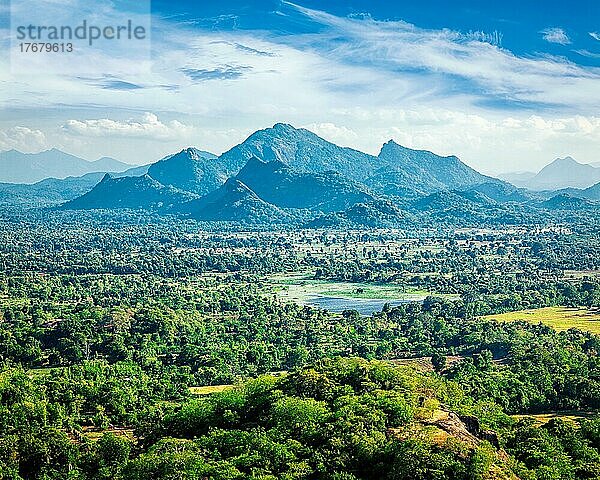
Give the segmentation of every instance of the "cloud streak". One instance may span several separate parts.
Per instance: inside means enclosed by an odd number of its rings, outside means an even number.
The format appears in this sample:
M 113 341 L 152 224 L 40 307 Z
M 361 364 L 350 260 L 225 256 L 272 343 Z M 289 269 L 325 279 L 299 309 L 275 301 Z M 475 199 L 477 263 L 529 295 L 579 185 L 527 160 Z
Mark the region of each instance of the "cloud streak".
M 550 43 L 553 43 L 563 45 L 567 45 L 571 43 L 571 41 L 564 29 L 557 27 L 547 28 L 541 31 L 543 39 Z
M 422 29 L 402 21 L 377 21 L 370 18 L 344 18 L 294 5 L 301 13 L 329 28 L 324 35 L 308 36 L 305 40 L 309 46 L 348 64 L 363 65 L 383 71 L 394 77 L 416 73 L 421 79 L 429 77 L 429 84 L 436 86 L 439 95 L 451 95 L 457 78 L 465 82 L 455 94 L 513 101 L 521 104 L 529 102 L 537 109 L 541 105 L 587 108 L 600 80 L 600 69 L 586 69 L 559 58 L 549 56 L 521 57 L 488 42 L 475 40 L 470 35 L 448 30 L 432 30 Z M 594 100 L 596 109 L 600 105 L 600 100 Z
M 30 129 L 44 131 L 48 142 L 68 144 L 72 151 L 94 151 L 138 162 L 147 161 L 157 153 L 192 145 L 214 151 L 224 151 L 253 131 L 280 121 L 306 126 L 340 143 L 376 153 L 382 143 L 392 137 L 407 145 L 460 156 L 476 167 L 499 170 L 495 165 L 525 160 L 535 165 L 569 153 L 584 161 L 596 153 L 600 144 L 598 125 L 600 70 L 544 54 L 518 55 L 502 47 L 502 32 L 463 32 L 446 29 L 426 29 L 406 22 L 376 20 L 367 15 L 343 17 L 283 2 L 277 14 L 269 20 L 269 28 L 241 29 L 233 16 L 199 21 L 153 18 L 153 61 L 150 69 L 132 68 L 127 59 L 102 55 L 89 60 L 95 69 L 87 77 L 64 75 L 12 77 L 0 59 L 0 94 L 12 108 L 31 113 Z M 279 19 L 298 28 L 294 35 L 274 23 Z M 47 120 L 35 122 L 41 110 Z M 579 55 L 594 54 L 591 47 Z
M 240 78 L 247 72 L 251 70 L 252 68 L 248 66 L 238 66 L 227 65 L 212 69 L 206 69 L 184 68 L 180 70 L 189 78 L 194 81 L 221 80 L 231 80 Z

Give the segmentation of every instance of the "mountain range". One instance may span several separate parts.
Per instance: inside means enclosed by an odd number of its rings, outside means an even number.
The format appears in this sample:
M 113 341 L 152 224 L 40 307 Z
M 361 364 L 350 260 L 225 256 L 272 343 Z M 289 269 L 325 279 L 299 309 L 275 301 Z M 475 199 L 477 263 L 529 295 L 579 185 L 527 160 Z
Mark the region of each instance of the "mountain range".
M 35 207 L 44 207 L 61 204 L 80 196 L 93 189 L 104 176 L 105 172 L 95 172 L 79 176 L 70 176 L 64 179 L 52 178 L 47 178 L 33 184 L 11 183 L 0 183 L 0 205 L 9 206 L 19 206 L 28 208 Z M 114 177 L 139 176 L 147 174 L 148 166 L 132 167 L 122 172 L 110 174 Z
M 220 164 L 217 160 L 217 156 L 211 153 L 193 148 L 187 148 L 172 156 L 163 159 L 149 166 L 147 173 L 154 179 L 165 185 L 200 194 L 205 194 L 217 188 L 224 183 L 227 177 Z
M 73 155 L 68 154 L 57 149 L 51 149 L 40 153 L 28 154 L 13 150 L 0 152 L 0 182 L 7 183 L 17 183 L 32 184 L 50 178 L 64 179 L 71 176 L 75 177 L 97 172 L 123 172 L 134 167 L 130 165 L 108 157 L 103 157 L 95 161 L 88 161 Z
M 366 205 L 385 216 L 390 213 L 381 212 L 382 200 L 397 197 L 416 197 L 441 190 L 467 188 L 486 183 L 502 185 L 501 181 L 482 175 L 466 165 L 456 157 L 442 157 L 426 151 L 408 149 L 391 141 L 385 144 L 377 157 L 348 148 L 338 146 L 305 129 L 297 129 L 287 124 L 277 124 L 270 128 L 257 131 L 240 144 L 219 156 L 189 148 L 153 164 L 148 168 L 146 180 L 142 183 L 129 179 L 120 181 L 107 177 L 90 192 L 65 204 L 62 208 L 75 209 L 116 208 L 127 205 L 133 208 L 170 208 L 174 212 L 206 220 L 248 220 L 266 217 L 282 218 L 305 216 L 307 210 L 317 215 L 345 211 L 358 204 Z M 181 196 L 183 192 L 200 197 L 186 202 Z M 129 200 L 132 196 L 135 191 L 135 201 L 114 199 L 123 196 Z M 346 212 L 352 218 L 353 210 Z
M 455 156 L 440 156 L 428 151 L 411 149 L 390 141 L 384 144 L 376 156 L 336 145 L 307 130 L 279 123 L 272 127 L 255 132 L 243 142 L 219 156 L 194 148 L 188 148 L 149 165 L 107 175 L 96 173 L 60 180 L 50 179 L 31 185 L 0 184 L 0 204 L 21 203 L 30 206 L 41 206 L 45 198 L 49 206 L 63 203 L 58 208 L 67 210 L 90 209 L 144 209 L 187 216 L 203 221 L 274 222 L 294 222 L 308 226 L 347 225 L 390 226 L 432 219 L 454 219 L 467 218 L 477 221 L 492 217 L 509 221 L 522 215 L 524 206 L 549 210 L 573 210 L 578 202 L 572 198 L 586 200 L 580 205 L 596 209 L 600 193 L 600 184 L 584 189 L 571 188 L 559 191 L 531 191 L 479 173 Z M 538 182 L 549 181 L 565 166 L 581 165 L 571 159 L 561 159 L 539 172 Z M 25 202 L 33 195 L 39 195 L 38 201 Z
M 237 179 L 232 177 L 216 190 L 200 198 L 181 205 L 180 212 L 186 212 L 194 219 L 208 221 L 232 221 L 258 223 L 280 222 L 289 216 L 280 208 L 262 199 L 247 186 Z
M 170 185 L 166 186 L 146 174 L 141 176 L 134 176 L 114 177 L 107 173 L 98 184 L 88 192 L 76 198 L 65 203 L 61 208 L 71 210 L 104 209 L 128 208 L 135 209 L 156 209 L 167 208 L 177 204 L 186 202 L 198 197 L 196 194 L 179 189 Z
M 573 188 L 584 189 L 592 186 L 600 182 L 600 166 L 593 164 L 583 164 L 578 162 L 571 157 L 564 157 L 555 160 L 546 166 L 537 173 L 529 172 L 503 174 L 498 177 L 511 183 L 516 186 L 523 187 L 534 191 L 557 190 L 568 188 Z

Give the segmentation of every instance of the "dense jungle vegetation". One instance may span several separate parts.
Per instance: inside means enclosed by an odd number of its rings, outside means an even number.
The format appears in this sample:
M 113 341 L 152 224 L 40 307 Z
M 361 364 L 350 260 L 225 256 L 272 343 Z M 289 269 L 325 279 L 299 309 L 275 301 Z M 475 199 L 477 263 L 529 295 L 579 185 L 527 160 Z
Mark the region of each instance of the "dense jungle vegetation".
M 572 327 L 559 332 L 543 324 L 495 321 L 484 315 L 553 306 L 582 307 L 593 313 L 600 307 L 598 236 L 593 226 L 521 227 L 517 230 L 486 230 L 244 231 L 227 228 L 209 229 L 193 223 L 159 222 L 134 216 L 70 219 L 49 214 L 48 219 L 2 218 L 0 230 L 0 478 L 13 479 L 493 479 L 600 479 L 600 336 Z M 283 299 L 270 274 L 302 271 L 321 281 L 363 282 L 422 294 L 422 298 L 364 316 L 351 309 L 338 314 Z

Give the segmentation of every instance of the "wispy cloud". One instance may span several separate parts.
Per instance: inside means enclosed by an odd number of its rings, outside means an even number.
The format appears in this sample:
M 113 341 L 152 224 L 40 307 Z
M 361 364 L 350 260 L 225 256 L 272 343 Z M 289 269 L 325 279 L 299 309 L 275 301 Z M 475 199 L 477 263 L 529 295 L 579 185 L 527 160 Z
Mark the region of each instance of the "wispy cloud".
M 115 90 L 124 90 L 126 91 L 142 89 L 142 86 L 134 83 L 124 81 L 122 80 L 110 79 L 99 82 L 99 86 L 104 89 Z
M 240 43 L 232 42 L 219 41 L 215 41 L 210 44 L 216 45 L 221 44 L 232 45 L 237 49 L 242 52 L 249 53 L 255 55 L 271 57 L 277 56 L 272 52 L 260 50 Z
M 194 81 L 221 80 L 230 80 L 239 78 L 252 69 L 250 66 L 237 66 L 225 65 L 225 66 L 212 69 L 205 69 L 185 68 L 181 69 L 181 72 Z
M 277 18 L 297 29 L 293 36 L 284 28 L 240 29 L 234 16 L 183 22 L 179 19 L 153 18 L 153 62 L 148 72 L 131 69 L 131 60 L 104 55 L 89 59 L 94 68 L 87 79 L 68 74 L 10 77 L 7 63 L 0 59 L 0 96 L 12 107 L 31 114 L 30 130 L 42 130 L 51 146 L 63 144 L 76 154 L 98 152 L 140 163 L 189 145 L 221 152 L 242 140 L 254 130 L 281 121 L 306 126 L 340 143 L 376 153 L 381 143 L 392 137 L 405 145 L 459 155 L 474 166 L 491 170 L 495 164 L 514 162 L 514 169 L 523 158 L 537 166 L 551 158 L 572 154 L 584 161 L 598 151 L 600 132 L 598 125 L 600 69 L 541 54 L 519 55 L 502 46 L 502 33 L 462 32 L 446 29 L 427 29 L 401 21 L 376 20 L 367 14 L 343 17 L 282 2 Z M 0 128 L 14 126 L 5 122 L 10 115 L 1 115 Z
M 101 77 L 87 77 L 81 76 L 76 78 L 83 81 L 90 85 L 99 87 L 103 89 L 112 90 L 122 90 L 127 91 L 143 89 L 145 87 L 140 84 L 135 83 L 119 78 L 109 75 L 104 75 Z
M 502 46 L 503 33 L 498 31 L 494 31 L 490 33 L 482 31 L 470 31 L 465 34 L 466 38 L 476 41 L 488 43 L 498 46 Z
M 596 40 L 600 41 L 600 33 L 596 32 L 589 32 L 589 35 Z
M 474 103 L 480 103 L 484 100 L 502 100 L 506 106 L 512 101 L 521 107 L 529 103 L 536 109 L 544 105 L 587 108 L 600 79 L 600 69 L 583 68 L 563 59 L 549 56 L 521 57 L 490 43 L 473 39 L 471 35 L 449 30 L 428 30 L 400 21 L 377 21 L 370 18 L 359 19 L 338 17 L 325 12 L 294 6 L 298 11 L 329 28 L 322 35 L 305 36 L 303 47 L 313 49 L 328 57 L 349 65 L 360 65 L 389 76 L 388 82 L 396 82 L 413 77 L 420 83 L 420 91 L 428 95 L 457 97 L 463 95 L 472 99 Z M 429 92 L 423 88 L 423 84 L 429 86 Z
M 546 28 L 540 32 L 545 40 L 550 43 L 560 44 L 563 45 L 567 45 L 571 43 L 571 41 L 564 29 L 557 27 L 550 28 Z
M 579 49 L 577 50 L 573 50 L 578 54 L 588 58 L 593 58 L 595 59 L 600 58 L 600 53 L 595 53 L 590 51 L 586 49 Z

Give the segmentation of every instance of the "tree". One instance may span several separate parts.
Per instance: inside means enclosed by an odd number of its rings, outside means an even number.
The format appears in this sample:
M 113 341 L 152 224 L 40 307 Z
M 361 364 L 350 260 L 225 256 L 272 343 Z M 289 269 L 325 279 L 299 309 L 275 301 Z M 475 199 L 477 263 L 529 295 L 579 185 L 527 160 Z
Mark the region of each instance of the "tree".
M 436 351 L 432 356 L 431 360 L 435 371 L 439 373 L 445 369 L 447 364 L 447 360 L 446 356 Z

